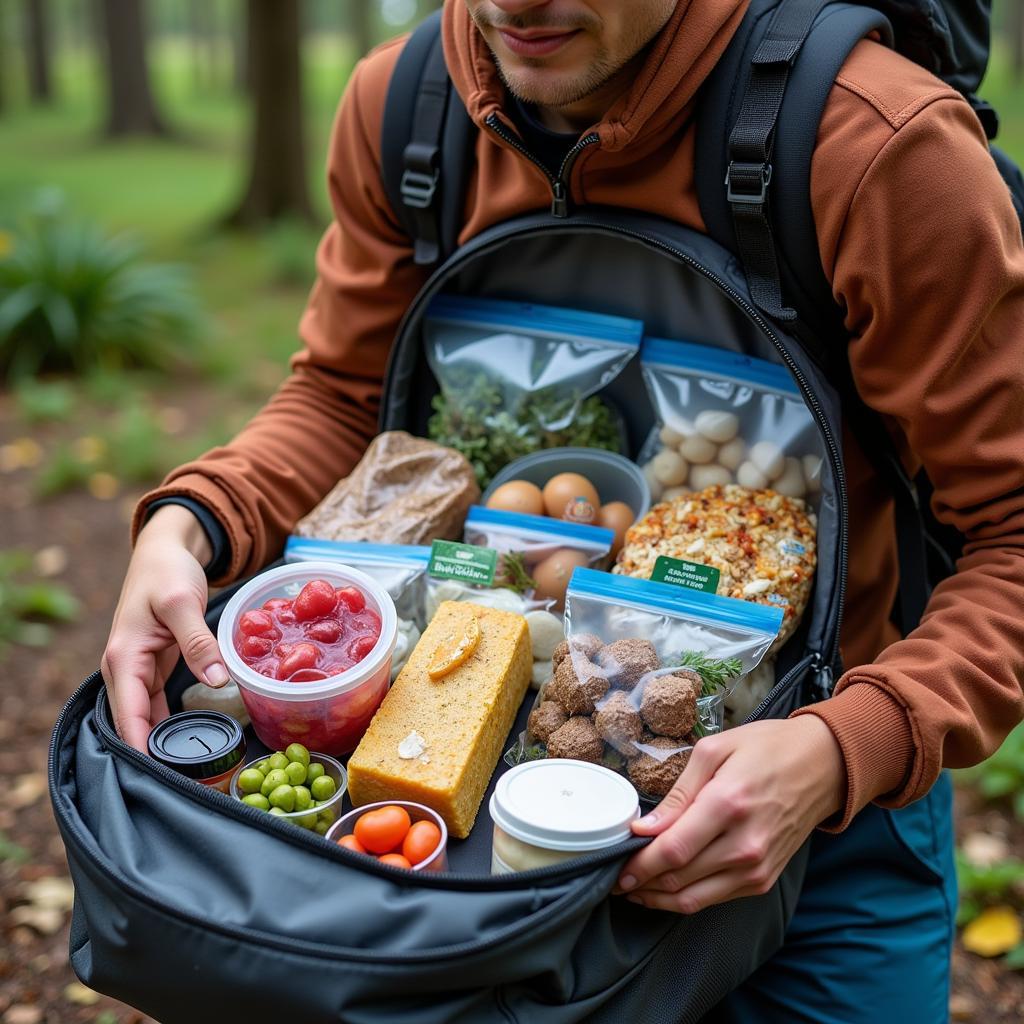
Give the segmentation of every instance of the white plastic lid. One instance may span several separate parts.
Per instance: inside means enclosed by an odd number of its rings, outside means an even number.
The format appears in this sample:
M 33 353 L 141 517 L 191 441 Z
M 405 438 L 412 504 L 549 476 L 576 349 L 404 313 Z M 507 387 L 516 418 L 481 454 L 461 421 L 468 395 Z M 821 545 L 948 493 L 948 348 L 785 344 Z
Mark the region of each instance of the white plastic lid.
M 528 844 L 551 850 L 584 852 L 615 845 L 631 836 L 630 822 L 639 816 L 639 798 L 636 790 L 626 778 L 603 766 L 570 759 L 545 759 L 522 764 L 505 773 L 499 780 L 489 804 L 492 820 L 507 834 Z

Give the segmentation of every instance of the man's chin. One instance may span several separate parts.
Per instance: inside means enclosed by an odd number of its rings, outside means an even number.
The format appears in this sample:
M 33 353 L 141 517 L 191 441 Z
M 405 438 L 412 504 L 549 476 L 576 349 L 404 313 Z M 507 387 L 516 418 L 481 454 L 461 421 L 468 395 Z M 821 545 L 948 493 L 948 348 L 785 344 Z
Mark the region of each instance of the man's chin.
M 506 68 L 502 68 L 502 77 L 509 91 L 522 102 L 537 106 L 556 108 L 567 106 L 584 98 L 592 91 L 592 87 L 576 78 L 556 73 L 549 68 L 525 68 L 520 66 L 510 71 Z

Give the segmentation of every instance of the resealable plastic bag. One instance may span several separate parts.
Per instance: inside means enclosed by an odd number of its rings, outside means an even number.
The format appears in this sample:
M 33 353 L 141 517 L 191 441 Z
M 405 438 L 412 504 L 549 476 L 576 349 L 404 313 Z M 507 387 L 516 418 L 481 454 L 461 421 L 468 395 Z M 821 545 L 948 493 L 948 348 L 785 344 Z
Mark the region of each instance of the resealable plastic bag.
M 722 730 L 724 700 L 762 660 L 782 626 L 782 610 L 657 582 L 577 568 L 572 577 L 565 601 L 566 642 L 554 655 L 552 681 L 542 687 L 524 735 L 505 757 L 511 764 L 538 757 L 567 757 L 601 763 L 627 775 L 645 799 L 659 799 L 667 793 L 689 760 L 690 751 L 701 738 Z
M 614 380 L 639 349 L 643 326 L 641 321 L 578 310 L 521 302 L 442 295 L 433 298 L 423 327 L 427 359 L 440 387 L 428 428 L 430 438 L 464 453 L 472 465 L 482 488 L 506 463 L 540 449 L 570 446 L 595 447 L 621 452 L 625 444 L 621 417 L 596 394 Z
M 734 483 L 753 489 L 769 488 L 788 497 L 801 498 L 816 506 L 827 464 L 820 434 L 795 378 L 785 366 L 716 347 L 656 338 L 644 338 L 641 350 L 641 370 L 659 422 L 638 457 L 656 500 L 675 497 L 686 491 L 701 491 L 710 486 Z

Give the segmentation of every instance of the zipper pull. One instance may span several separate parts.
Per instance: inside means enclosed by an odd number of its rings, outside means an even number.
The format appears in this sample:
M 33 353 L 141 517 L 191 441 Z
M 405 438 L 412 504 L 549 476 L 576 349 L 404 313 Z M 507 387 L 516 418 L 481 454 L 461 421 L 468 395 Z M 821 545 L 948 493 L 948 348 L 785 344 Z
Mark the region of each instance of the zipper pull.
M 552 187 L 553 195 L 551 210 L 552 216 L 561 219 L 569 217 L 569 200 L 566 187 L 565 182 L 560 180 L 553 183 Z
M 831 665 L 824 662 L 820 652 L 816 652 L 814 656 L 813 667 L 819 700 L 827 700 L 832 694 L 834 675 Z

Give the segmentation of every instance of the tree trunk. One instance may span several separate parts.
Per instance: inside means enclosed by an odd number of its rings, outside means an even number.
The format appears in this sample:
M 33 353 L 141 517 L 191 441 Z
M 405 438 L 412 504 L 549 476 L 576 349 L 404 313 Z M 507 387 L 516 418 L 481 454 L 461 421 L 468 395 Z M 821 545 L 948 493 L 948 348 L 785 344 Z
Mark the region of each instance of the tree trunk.
M 371 0 L 348 0 L 348 26 L 356 51 L 356 58 L 364 56 L 372 47 L 374 42 L 374 30 L 373 7 Z
M 160 136 L 168 134 L 166 122 L 158 110 L 151 88 L 147 60 L 143 0 L 98 0 L 101 27 L 106 41 L 107 60 L 108 112 L 105 133 L 111 137 L 138 135 Z
M 225 219 L 228 226 L 249 227 L 287 217 L 315 220 L 307 189 L 302 106 L 300 0 L 247 0 L 254 121 L 250 147 L 249 180 L 241 202 Z
M 1024 0 L 1010 0 L 1008 14 L 1008 32 L 1010 36 L 1011 50 L 1011 72 L 1013 81 L 1017 83 L 1024 83 Z
M 50 67 L 50 47 L 49 14 L 47 0 L 25 0 L 24 9 L 26 44 L 26 58 L 28 75 L 29 95 L 35 103 L 48 103 L 52 98 Z

